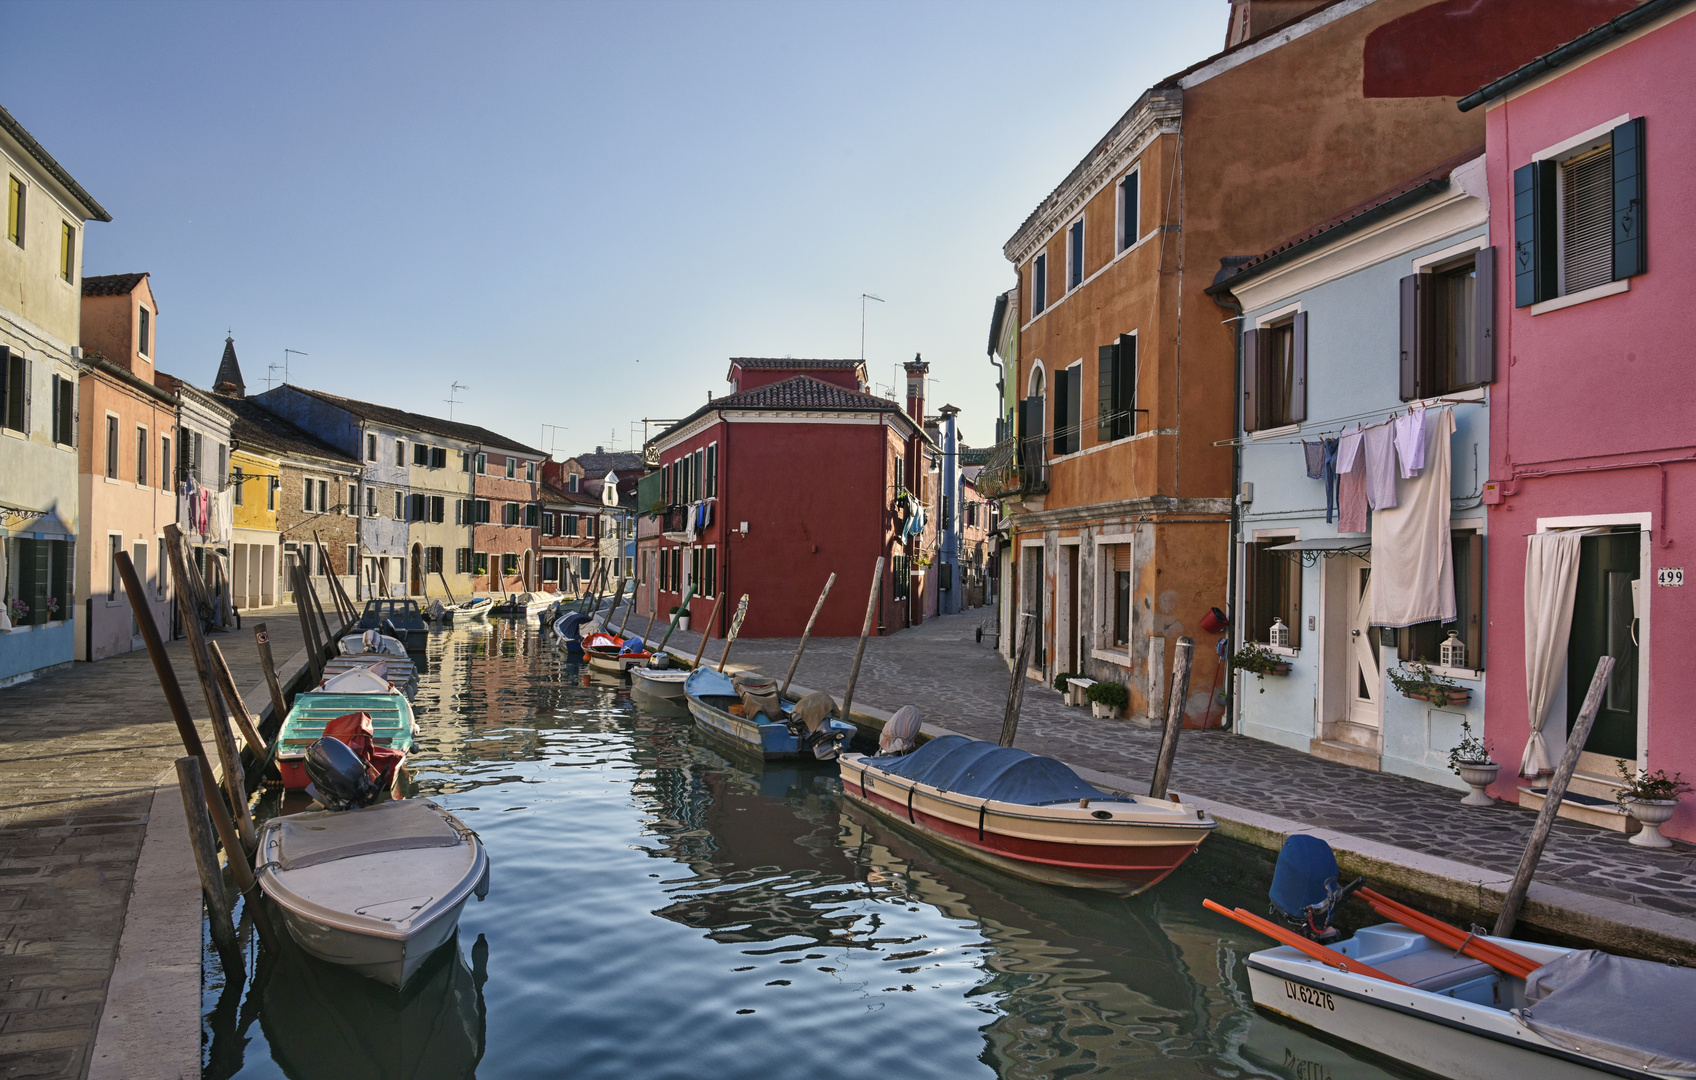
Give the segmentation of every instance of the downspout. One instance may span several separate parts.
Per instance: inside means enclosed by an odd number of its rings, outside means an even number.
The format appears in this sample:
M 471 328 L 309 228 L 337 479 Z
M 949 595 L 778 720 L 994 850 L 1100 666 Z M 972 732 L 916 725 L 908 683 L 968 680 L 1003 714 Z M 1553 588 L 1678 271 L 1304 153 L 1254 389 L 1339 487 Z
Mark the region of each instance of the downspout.
M 1226 656 L 1234 655 L 1237 645 L 1237 614 L 1238 536 L 1241 525 L 1242 504 L 1240 500 L 1242 464 L 1242 449 L 1234 435 L 1239 424 L 1238 415 L 1243 397 L 1243 309 L 1240 303 L 1229 291 L 1211 293 L 1216 304 L 1233 314 L 1224 322 L 1236 324 L 1233 335 L 1235 361 L 1233 367 L 1234 396 L 1232 407 L 1232 427 L 1231 513 L 1228 540 L 1228 564 L 1226 610 L 1229 622 L 1226 632 Z M 1235 678 L 1223 678 L 1226 698 L 1224 715 L 1227 729 L 1237 731 L 1236 716 Z

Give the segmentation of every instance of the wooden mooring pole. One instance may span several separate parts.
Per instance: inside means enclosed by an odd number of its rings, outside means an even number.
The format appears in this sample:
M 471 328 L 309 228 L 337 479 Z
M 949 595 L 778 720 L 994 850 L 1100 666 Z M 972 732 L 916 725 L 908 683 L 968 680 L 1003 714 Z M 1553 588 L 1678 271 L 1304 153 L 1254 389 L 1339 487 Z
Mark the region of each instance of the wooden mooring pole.
M 277 673 L 266 623 L 262 622 L 255 625 L 255 640 L 263 672 L 266 678 L 273 711 L 273 719 L 280 726 L 287 714 L 287 707 Z
M 692 663 L 692 668 L 699 668 L 709 636 L 712 623 L 716 618 L 716 613 L 719 608 L 723 593 L 714 598 L 714 602 L 706 624 L 701 628 L 701 639 L 697 653 Z M 688 609 L 685 605 L 682 613 L 687 614 Z
M 790 684 L 797 670 L 803 653 L 822 609 L 824 603 L 836 579 L 836 575 L 833 571 L 829 576 L 819 596 L 799 642 L 797 649 L 779 691 L 780 701 L 786 695 Z
M 232 715 L 241 731 L 249 753 L 257 760 L 262 760 L 266 753 L 266 742 L 258 731 L 258 719 L 249 713 L 236 685 L 232 674 L 218 644 L 209 641 L 207 645 L 216 681 Z
M 725 667 L 729 652 L 738 635 L 747 611 L 749 600 L 748 594 L 743 594 L 733 617 L 717 669 L 722 673 Z
M 839 714 L 840 718 L 851 723 L 851 705 L 869 635 L 876 616 L 886 558 L 879 556 L 874 567 L 874 573 L 869 593 L 866 612 L 845 692 L 842 707 Z
M 324 658 L 323 649 L 312 618 L 310 604 L 306 594 L 310 586 L 309 578 L 299 563 L 294 566 L 292 585 L 296 600 L 297 612 L 302 628 L 304 640 L 308 653 L 309 678 L 315 683 Z
M 676 629 L 681 618 L 688 609 L 688 605 L 694 594 L 694 586 L 693 583 L 687 586 L 678 606 L 678 611 L 673 614 L 666 631 L 658 645 L 652 651 L 657 653 L 663 652 L 666 644 Z
M 1166 799 L 1173 764 L 1182 727 L 1192 670 L 1194 647 L 1194 640 L 1186 635 L 1178 639 L 1174 653 L 1171 684 L 1167 705 L 1167 716 L 1149 793 L 1151 798 Z
M 1542 806 L 1494 927 L 1494 937 L 1511 936 L 1565 794 L 1599 710 L 1601 701 L 1615 664 L 1615 658 L 1605 655 L 1600 658 L 1580 711 L 1568 736 L 1564 753 L 1552 777 Z
M 999 745 L 1011 748 L 1016 737 L 1029 658 L 1033 638 L 1040 630 L 1033 613 L 1025 612 L 1020 614 L 1015 621 L 1015 632 L 1019 623 L 1027 623 L 1019 645 L 1009 684 Z
M 176 759 L 175 764 L 196 865 L 206 902 L 212 938 L 228 971 L 234 972 L 242 969 L 242 956 L 234 926 L 231 903 L 225 891 L 221 867 L 218 859 L 214 828 L 207 809 L 207 802 L 198 759 L 190 755 Z

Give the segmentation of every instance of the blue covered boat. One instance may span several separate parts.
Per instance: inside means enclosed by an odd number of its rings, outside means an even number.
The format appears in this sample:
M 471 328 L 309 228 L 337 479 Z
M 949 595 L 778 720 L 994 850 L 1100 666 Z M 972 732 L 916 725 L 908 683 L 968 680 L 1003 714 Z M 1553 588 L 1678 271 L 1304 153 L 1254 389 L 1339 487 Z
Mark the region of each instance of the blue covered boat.
M 410 652 L 422 652 L 427 649 L 428 631 L 418 604 L 410 599 L 374 599 L 368 601 L 361 619 L 351 627 L 350 631 L 380 630 L 402 641 Z

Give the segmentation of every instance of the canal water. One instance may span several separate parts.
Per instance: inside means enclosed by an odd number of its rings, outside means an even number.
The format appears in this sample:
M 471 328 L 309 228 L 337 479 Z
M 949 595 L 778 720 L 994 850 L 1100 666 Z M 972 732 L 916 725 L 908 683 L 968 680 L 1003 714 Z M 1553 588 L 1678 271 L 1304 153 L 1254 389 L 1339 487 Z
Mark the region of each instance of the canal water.
M 227 980 L 209 944 L 204 960 L 203 1075 L 304 1080 L 687 1078 L 772 1080 L 1150 1077 L 1370 1078 L 1400 1075 L 1254 1011 L 1242 961 L 1267 942 L 1200 908 L 1203 896 L 1260 911 L 1265 905 L 1266 863 L 1259 853 L 1214 837 L 1177 873 L 1142 898 L 1114 898 L 1029 884 L 932 850 L 846 804 L 833 766 L 759 764 L 707 741 L 685 716 L 657 715 L 557 653 L 535 629 L 500 624 L 433 635 L 417 704 L 420 739 L 410 764 L 415 794 L 439 800 L 482 836 L 494 866 L 488 899 L 466 905 L 457 935 L 402 994 L 288 948 L 274 956 L 249 945 L 246 977 Z

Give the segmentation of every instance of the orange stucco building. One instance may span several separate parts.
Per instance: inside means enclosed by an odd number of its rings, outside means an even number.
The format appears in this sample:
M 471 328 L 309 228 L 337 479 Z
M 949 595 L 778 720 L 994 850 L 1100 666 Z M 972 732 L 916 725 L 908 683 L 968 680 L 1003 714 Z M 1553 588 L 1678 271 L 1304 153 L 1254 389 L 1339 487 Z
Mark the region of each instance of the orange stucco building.
M 1019 278 L 1004 317 L 1017 325 L 1016 358 L 1008 372 L 1017 434 L 996 448 L 978 481 L 987 496 L 1006 499 L 1010 552 L 1000 649 L 1014 656 L 1014 615 L 1034 615 L 1030 675 L 1046 679 L 1063 670 L 1127 684 L 1131 717 L 1162 714 L 1172 646 L 1181 634 L 1198 641 L 1185 720 L 1193 726 L 1219 722 L 1223 710 L 1213 700 L 1216 638 L 1199 625 L 1210 607 L 1227 608 L 1233 564 L 1229 529 L 1234 498 L 1233 413 L 1239 394 L 1233 314 L 1204 293 L 1221 270 L 1483 141 L 1482 121 L 1455 108 L 1457 96 L 1615 12 L 1620 0 L 1233 0 L 1226 49 L 1148 89 L 1022 224 L 1003 249 Z

